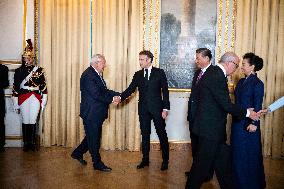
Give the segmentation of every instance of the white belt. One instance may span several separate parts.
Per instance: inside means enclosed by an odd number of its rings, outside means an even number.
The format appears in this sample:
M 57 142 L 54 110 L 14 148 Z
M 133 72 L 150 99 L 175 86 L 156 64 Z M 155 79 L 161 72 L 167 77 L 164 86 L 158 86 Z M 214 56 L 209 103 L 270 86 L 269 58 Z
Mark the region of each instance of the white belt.
M 32 91 L 39 90 L 39 87 L 32 87 L 26 86 L 22 86 L 21 89 L 24 89 Z

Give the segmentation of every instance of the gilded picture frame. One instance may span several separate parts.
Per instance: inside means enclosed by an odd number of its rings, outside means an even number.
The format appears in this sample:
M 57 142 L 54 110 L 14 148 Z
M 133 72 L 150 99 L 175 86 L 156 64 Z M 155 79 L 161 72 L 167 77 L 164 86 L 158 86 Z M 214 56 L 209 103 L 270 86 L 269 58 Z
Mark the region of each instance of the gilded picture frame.
M 163 69 L 167 75 L 170 91 L 185 92 L 190 92 L 191 84 L 194 73 L 196 69 L 195 60 L 195 50 L 198 48 L 205 47 L 210 49 L 213 55 L 212 62 L 214 64 L 215 57 L 216 35 L 217 13 L 217 4 L 216 0 L 179 0 L 175 1 L 167 0 L 161 0 L 161 13 L 160 36 L 160 48 L 159 67 Z

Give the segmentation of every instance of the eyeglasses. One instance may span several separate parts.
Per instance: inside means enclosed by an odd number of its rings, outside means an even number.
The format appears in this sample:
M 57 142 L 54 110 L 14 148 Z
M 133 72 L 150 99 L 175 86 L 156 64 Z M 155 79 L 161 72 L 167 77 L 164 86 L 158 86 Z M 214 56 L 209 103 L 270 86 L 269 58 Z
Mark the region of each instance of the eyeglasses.
M 228 61 L 234 64 L 236 68 L 236 69 L 240 66 L 238 64 L 233 61 Z

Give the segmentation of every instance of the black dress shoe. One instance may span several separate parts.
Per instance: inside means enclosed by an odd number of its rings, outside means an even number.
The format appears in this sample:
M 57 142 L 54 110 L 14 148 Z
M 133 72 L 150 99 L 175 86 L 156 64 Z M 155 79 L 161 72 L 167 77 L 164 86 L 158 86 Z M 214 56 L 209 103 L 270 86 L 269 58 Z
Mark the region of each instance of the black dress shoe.
M 97 170 L 105 172 L 110 172 L 113 170 L 111 168 L 103 164 L 105 163 L 101 162 L 98 162 L 100 163 L 93 164 L 94 169 Z
M 23 150 L 25 152 L 29 151 L 29 149 L 28 145 L 24 145 Z
M 5 148 L 4 147 L 0 147 L 0 152 L 5 152 Z
M 167 170 L 168 168 L 168 161 L 163 161 L 161 167 L 161 171 Z
M 34 144 L 30 144 L 29 147 L 30 150 L 35 151 L 36 149 L 35 145 Z
M 87 162 L 81 157 L 79 157 L 73 154 L 71 154 L 71 156 L 74 160 L 75 159 L 79 161 L 81 165 L 87 165 Z
M 204 182 L 208 182 L 213 179 L 213 176 L 209 176 L 205 178 Z
M 141 169 L 147 166 L 149 166 L 149 161 L 142 161 L 138 166 L 137 164 L 137 169 Z
M 213 176 L 209 176 L 205 178 L 204 182 L 208 182 L 213 179 Z M 189 176 L 190 172 L 191 171 L 186 171 L 185 174 L 187 176 Z

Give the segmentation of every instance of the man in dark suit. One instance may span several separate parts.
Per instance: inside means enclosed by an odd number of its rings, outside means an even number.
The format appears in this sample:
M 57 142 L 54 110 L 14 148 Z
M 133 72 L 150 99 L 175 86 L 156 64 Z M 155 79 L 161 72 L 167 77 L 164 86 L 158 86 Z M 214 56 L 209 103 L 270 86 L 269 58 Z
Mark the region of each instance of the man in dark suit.
M 198 136 L 192 132 L 192 128 L 194 123 L 197 104 L 197 100 L 200 89 L 199 81 L 207 69 L 211 69 L 212 65 L 210 62 L 212 57 L 212 54 L 210 50 L 206 48 L 200 48 L 196 50 L 196 55 L 195 62 L 198 69 L 196 71 L 193 78 L 191 92 L 188 103 L 188 112 L 187 119 L 189 122 L 189 128 L 191 141 L 192 157 L 193 157 L 193 159 L 197 152 Z M 212 177 L 214 172 L 211 168 L 210 174 L 206 180 L 210 180 Z M 184 173 L 188 176 L 189 172 L 190 171 L 188 171 Z
M 227 112 L 239 118 L 249 117 L 254 120 L 258 120 L 260 115 L 250 109 L 243 109 L 236 105 L 231 103 L 226 78 L 226 76 L 230 75 L 238 68 L 239 62 L 238 56 L 232 52 L 226 52 L 221 58 L 218 64 L 207 69 L 198 82 L 199 88 L 200 86 L 199 92 L 196 98 L 196 111 L 192 131 L 198 138 L 197 149 L 187 181 L 186 186 L 187 189 L 199 189 L 210 173 L 210 169 L 214 168 L 219 184 L 222 189 L 228 189 L 232 188 L 232 182 L 230 166 L 230 153 L 229 148 L 226 144 L 226 130 Z
M 199 86 L 198 83 L 202 76 L 209 67 L 211 68 L 212 66 L 210 62 L 212 57 L 211 51 L 209 49 L 205 48 L 200 48 L 196 50 L 196 57 L 195 61 L 198 68 L 195 73 L 193 78 L 191 92 L 188 103 L 188 114 L 187 119 L 189 122 L 189 126 L 191 141 L 192 152 L 192 156 L 196 155 L 197 136 L 192 132 L 192 128 L 194 121 L 196 110 L 197 99 L 199 92 L 200 88 L 200 84 Z
M 8 75 L 8 68 L 4 65 L 0 64 L 0 152 L 4 152 L 5 151 L 4 147 L 5 143 L 5 126 L 4 122 L 5 112 L 5 99 L 4 88 L 8 87 L 9 86 Z
M 151 120 L 153 120 L 157 134 L 159 138 L 162 151 L 162 156 L 163 160 L 161 170 L 168 170 L 169 148 L 168 139 L 165 127 L 165 119 L 168 115 L 168 111 L 170 107 L 168 85 L 166 76 L 163 70 L 152 66 L 153 54 L 149 51 L 141 51 L 139 54 L 139 64 L 142 69 L 136 72 L 133 77 L 132 81 L 129 86 L 121 95 L 121 99 L 122 101 L 129 97 L 136 89 L 138 86 L 139 94 L 138 110 L 142 140 L 142 151 L 143 157 L 141 163 L 136 167 L 139 169 L 149 166 L 150 137 L 151 131 Z
M 118 93 L 111 90 L 107 89 L 106 84 L 102 76 L 106 63 L 104 55 L 97 54 L 92 57 L 90 65 L 83 73 L 81 76 L 80 81 L 81 100 L 80 107 L 80 116 L 83 120 L 84 127 L 86 136 L 82 141 L 80 145 L 72 152 L 71 157 L 78 160 L 81 164 L 86 165 L 87 163 L 83 158 L 83 154 L 89 150 L 92 157 L 93 165 L 94 169 L 107 172 L 113 170 L 102 162 L 101 157 L 99 151 L 102 132 L 102 126 L 104 121 L 108 116 L 108 112 L 109 104 L 113 102 L 115 105 L 114 98 Z

